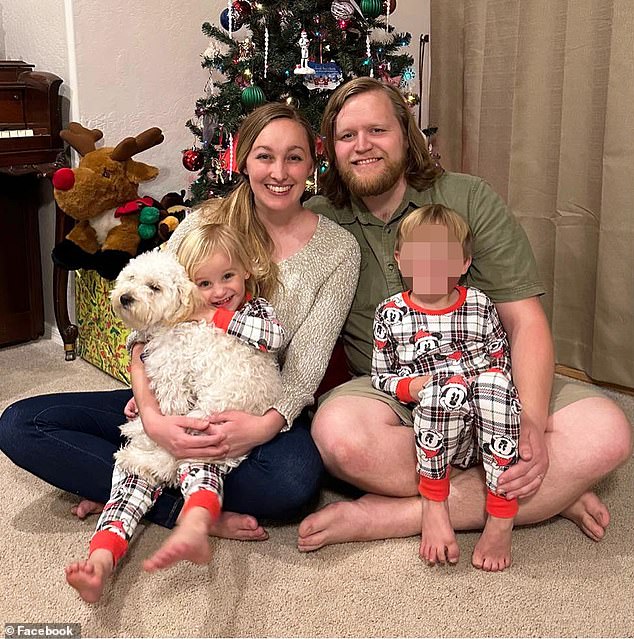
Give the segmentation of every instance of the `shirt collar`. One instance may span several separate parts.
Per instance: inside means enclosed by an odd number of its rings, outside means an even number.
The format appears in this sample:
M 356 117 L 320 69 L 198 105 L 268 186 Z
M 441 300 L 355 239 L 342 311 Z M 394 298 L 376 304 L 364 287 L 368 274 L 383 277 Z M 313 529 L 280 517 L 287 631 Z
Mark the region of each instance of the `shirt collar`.
M 417 208 L 429 202 L 424 192 L 420 192 L 408 184 L 405 191 L 403 198 L 390 221 L 400 219 L 405 213 L 413 208 Z M 351 195 L 351 207 L 350 214 L 352 218 L 358 219 L 361 223 L 383 225 L 383 222 L 371 214 L 361 198 Z

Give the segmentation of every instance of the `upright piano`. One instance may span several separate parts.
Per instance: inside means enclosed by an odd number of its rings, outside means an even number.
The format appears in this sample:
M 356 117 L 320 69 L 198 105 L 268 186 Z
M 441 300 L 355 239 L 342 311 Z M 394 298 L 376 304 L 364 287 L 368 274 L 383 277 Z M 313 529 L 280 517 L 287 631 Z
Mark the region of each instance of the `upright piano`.
M 62 80 L 53 74 L 34 70 L 34 66 L 20 61 L 0 61 L 0 346 L 35 339 L 44 332 L 44 318 L 38 216 L 41 189 L 40 180 L 51 175 L 63 162 L 63 143 L 59 135 L 62 125 L 59 90 Z

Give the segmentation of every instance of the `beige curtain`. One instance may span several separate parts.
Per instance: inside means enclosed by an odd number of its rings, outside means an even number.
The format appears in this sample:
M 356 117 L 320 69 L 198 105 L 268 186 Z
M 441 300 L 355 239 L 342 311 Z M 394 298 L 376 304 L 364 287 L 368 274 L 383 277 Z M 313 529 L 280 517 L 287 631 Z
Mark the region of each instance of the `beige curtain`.
M 542 300 L 552 323 L 558 363 L 582 371 L 595 380 L 634 388 L 634 2 L 630 0 L 431 0 L 431 71 L 430 125 L 439 126 L 438 149 L 444 168 L 485 177 L 505 199 L 529 235 L 548 294 Z

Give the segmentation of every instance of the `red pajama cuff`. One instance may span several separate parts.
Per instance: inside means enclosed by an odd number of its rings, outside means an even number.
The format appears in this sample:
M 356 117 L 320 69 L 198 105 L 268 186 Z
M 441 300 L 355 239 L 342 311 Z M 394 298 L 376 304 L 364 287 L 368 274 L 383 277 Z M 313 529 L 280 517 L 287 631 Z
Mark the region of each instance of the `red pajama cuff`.
M 110 551 L 112 553 L 115 567 L 119 561 L 126 553 L 129 543 L 118 534 L 108 530 L 100 530 L 93 535 L 89 545 L 89 557 L 96 549 L 102 549 Z
M 518 502 L 517 498 L 508 500 L 488 490 L 487 492 L 486 505 L 486 512 L 494 517 L 503 518 L 514 518 L 518 511 Z
M 449 473 L 447 470 L 445 477 L 440 479 L 432 479 L 421 475 L 418 488 L 421 495 L 426 498 L 432 501 L 442 502 L 448 498 L 450 490 L 450 484 Z
M 206 509 L 211 515 L 213 520 L 215 521 L 219 518 L 221 511 L 221 505 L 217 494 L 210 490 L 198 490 L 190 495 L 186 500 L 180 514 L 181 517 L 189 510 L 194 507 L 201 507 Z

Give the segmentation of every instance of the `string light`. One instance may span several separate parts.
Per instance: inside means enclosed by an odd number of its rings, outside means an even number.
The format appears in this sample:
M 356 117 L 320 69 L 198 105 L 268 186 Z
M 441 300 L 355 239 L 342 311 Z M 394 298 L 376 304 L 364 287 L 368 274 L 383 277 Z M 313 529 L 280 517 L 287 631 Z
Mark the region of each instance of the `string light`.
M 369 31 L 366 37 L 366 51 L 367 61 L 370 66 L 370 68 L 369 77 L 373 78 L 374 74 L 373 67 L 371 63 L 371 55 L 370 40 L 370 36 Z
M 233 145 L 233 137 L 231 133 L 229 135 L 229 165 L 228 169 L 229 175 L 229 180 L 233 179 L 232 178 L 233 168 L 233 160 L 234 162 L 233 156 L 234 152 Z
M 268 27 L 265 27 L 264 42 L 264 78 L 267 78 L 268 65 L 269 43 L 269 32 Z

